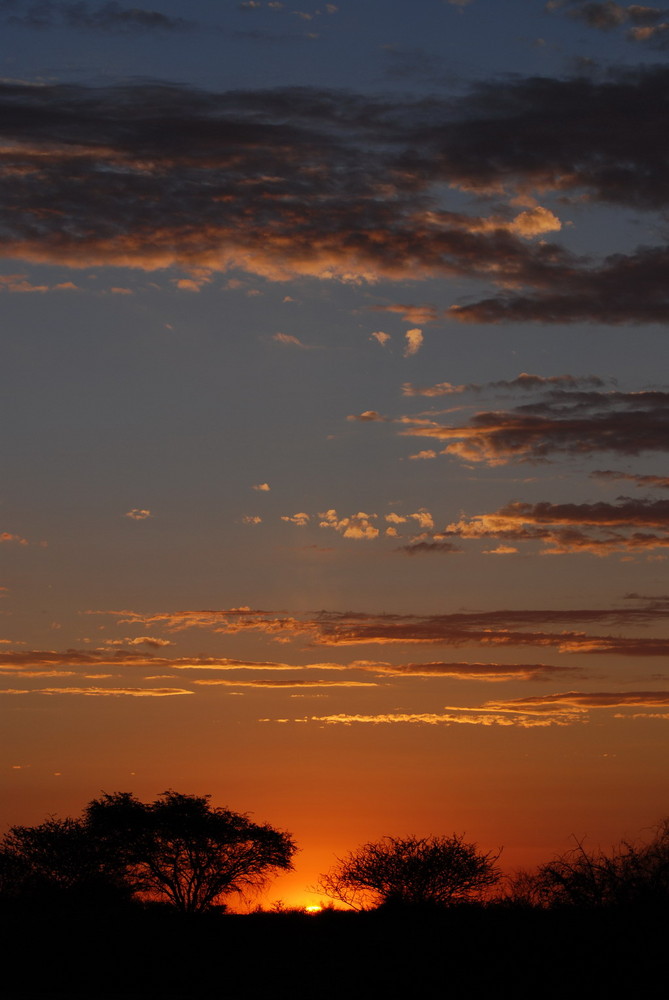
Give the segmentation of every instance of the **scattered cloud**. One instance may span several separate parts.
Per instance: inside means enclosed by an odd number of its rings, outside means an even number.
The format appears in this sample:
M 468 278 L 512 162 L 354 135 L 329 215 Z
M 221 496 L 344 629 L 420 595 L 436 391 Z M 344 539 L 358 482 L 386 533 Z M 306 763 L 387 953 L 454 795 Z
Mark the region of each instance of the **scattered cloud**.
M 300 512 L 293 515 L 282 515 L 281 518 L 282 521 L 291 523 L 297 526 L 302 527 L 307 526 L 310 520 L 310 515 L 304 512 Z
M 644 475 L 634 474 L 611 470 L 596 470 L 590 474 L 592 478 L 607 481 L 623 481 L 632 483 L 639 488 L 652 488 L 669 489 L 669 477 L 665 476 L 651 475 Z
M 156 10 L 126 7 L 114 0 L 102 3 L 91 3 L 86 0 L 33 0 L 21 5 L 15 0 L 0 0 L 0 17 L 8 24 L 40 30 L 63 27 L 96 31 L 128 34 L 141 32 L 182 31 L 193 28 L 194 22 L 183 18 L 170 16 Z
M 292 346 L 307 350 L 312 349 L 310 346 L 305 344 L 293 335 L 278 332 L 271 338 L 276 342 L 284 346 Z
M 244 515 L 241 519 L 242 523 L 249 525 L 257 525 L 262 523 L 262 517 L 255 515 Z
M 471 392 L 478 393 L 485 391 L 502 390 L 514 391 L 518 389 L 529 391 L 557 388 L 565 389 L 596 388 L 605 388 L 610 381 L 597 376 L 575 376 L 567 374 L 554 376 L 541 376 L 522 372 L 513 380 L 501 380 L 483 383 L 453 384 L 449 382 L 443 382 L 427 387 L 417 387 L 409 382 L 403 384 L 402 391 L 404 396 L 422 396 L 431 397 Z
M 400 418 L 404 428 L 400 433 L 405 436 L 430 438 L 448 443 L 440 454 L 456 456 L 468 462 L 481 462 L 491 465 L 503 465 L 512 461 L 529 462 L 546 461 L 559 454 L 584 456 L 603 451 L 626 455 L 638 455 L 646 451 L 666 451 L 669 447 L 669 393 L 664 391 L 624 392 L 573 391 L 556 389 L 546 393 L 540 402 L 520 405 L 511 410 L 479 411 L 465 424 L 445 425 L 421 416 Z
M 173 688 L 112 688 L 90 687 L 60 687 L 58 688 L 14 689 L 0 689 L 0 695 L 43 695 L 52 696 L 75 695 L 98 697 L 162 697 L 192 695 L 193 691 L 185 689 Z
M 253 490 L 261 492 L 270 492 L 270 487 L 268 483 L 264 482 L 264 483 L 257 484 L 252 487 Z
M 419 351 L 423 343 L 423 336 L 421 328 L 414 328 L 409 330 L 405 333 L 406 345 L 404 352 L 404 356 L 407 357 L 414 355 Z
M 153 517 L 151 510 L 145 509 L 134 508 L 127 512 L 126 512 L 124 516 L 133 520 L 145 520 Z
M 23 546 L 27 546 L 29 543 L 27 539 L 15 533 L 4 531 L 0 533 L 0 543 L 14 543 Z
M 376 331 L 371 334 L 370 339 L 374 339 L 383 347 L 387 346 L 388 343 L 391 339 L 390 335 L 382 331 Z
M 359 512 L 348 517 L 340 518 L 335 509 L 330 509 L 324 512 L 319 513 L 319 528 L 330 528 L 341 534 L 346 538 L 371 540 L 377 538 L 380 534 L 379 529 L 371 523 L 377 519 L 378 515 Z

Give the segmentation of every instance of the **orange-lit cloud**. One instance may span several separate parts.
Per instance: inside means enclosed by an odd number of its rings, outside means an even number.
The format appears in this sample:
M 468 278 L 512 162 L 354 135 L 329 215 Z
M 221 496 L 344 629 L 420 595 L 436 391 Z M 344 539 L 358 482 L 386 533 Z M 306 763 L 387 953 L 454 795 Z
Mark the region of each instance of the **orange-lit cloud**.
M 376 725 L 391 724 L 448 725 L 456 724 L 473 725 L 488 727 L 493 726 L 528 728 L 567 725 L 576 720 L 572 717 L 566 718 L 559 715 L 552 717 L 537 717 L 524 713 L 513 715 L 496 713 L 485 710 L 462 709 L 445 713 L 386 713 L 374 715 L 350 714 L 342 714 L 323 716 L 312 716 L 309 721 L 330 725 L 343 725 L 366 724 Z
M 291 523 L 297 526 L 302 527 L 307 526 L 310 520 L 310 514 L 303 512 L 299 512 L 292 515 L 282 515 L 281 518 L 282 521 Z
M 640 552 L 669 547 L 669 501 L 636 500 L 622 497 L 616 504 L 602 502 L 591 504 L 512 503 L 491 514 L 477 515 L 448 524 L 444 532 L 436 534 L 434 538 L 455 537 L 463 539 L 495 538 L 514 542 L 539 541 L 545 546 L 544 551 L 550 554 L 581 552 L 602 555 L 618 552 Z
M 385 347 L 391 339 L 390 335 L 382 331 L 376 331 L 371 334 L 371 339 L 375 339 L 381 346 Z
M 89 687 L 64 687 L 60 688 L 20 689 L 0 689 L 0 695 L 44 695 L 48 696 L 75 695 L 98 697 L 164 697 L 192 695 L 192 690 L 173 688 L 111 688 Z
M 103 612 L 116 616 L 119 624 L 161 625 L 171 631 L 197 627 L 206 628 L 215 633 L 232 635 L 248 632 L 262 634 L 282 643 L 303 639 L 316 646 L 326 646 L 419 644 L 452 646 L 477 645 L 484 647 L 536 647 L 553 648 L 558 652 L 639 656 L 666 656 L 669 652 L 669 638 L 625 636 L 620 634 L 620 628 L 664 624 L 667 614 L 667 598 L 635 599 L 635 604 L 616 608 L 532 609 L 454 613 L 441 615 L 383 614 L 375 615 L 362 612 L 321 612 L 316 615 L 276 615 L 271 612 L 248 609 L 233 609 L 217 612 L 206 611 L 178 612 L 143 615 L 137 612 Z M 615 625 L 617 634 L 589 634 L 581 630 L 585 624 L 594 626 Z M 545 631 L 547 626 L 560 627 L 560 631 Z M 5 655 L 21 656 L 21 654 L 0 654 L 0 663 Z M 138 657 L 142 654 L 131 652 L 127 656 Z
M 501 465 L 514 461 L 528 462 L 549 460 L 557 454 L 587 455 L 604 450 L 626 455 L 638 455 L 645 451 L 665 451 L 669 446 L 669 395 L 666 391 L 612 392 L 552 390 L 539 402 L 518 406 L 511 410 L 478 412 L 465 424 L 444 425 L 422 417 L 404 417 L 401 435 L 430 438 L 449 442 L 441 453 L 456 456 L 467 461 Z
M 0 84 L 3 176 L 12 178 L 14 197 L 5 200 L 3 248 L 6 257 L 78 268 L 105 265 L 146 269 L 180 268 L 182 281 L 196 283 L 234 268 L 279 282 L 300 275 L 331 281 L 419 280 L 431 276 L 477 278 L 493 286 L 492 296 L 450 308 L 449 317 L 460 321 L 664 322 L 669 316 L 669 251 L 664 245 L 646 246 L 602 259 L 579 257 L 559 245 L 535 237 L 560 232 L 555 211 L 538 204 L 532 193 L 664 211 L 668 199 L 654 138 L 664 129 L 663 98 L 669 89 L 669 69 L 661 65 L 610 71 L 606 78 L 553 78 L 513 77 L 469 88 L 456 98 L 379 100 L 345 91 L 338 95 L 312 88 L 216 93 L 142 83 L 93 88 L 45 83 L 38 88 L 12 81 Z M 498 198 L 493 214 L 449 210 L 447 189 Z M 631 25 L 654 29 L 647 38 L 660 39 L 663 23 Z M 558 121 L 559 127 L 537 131 L 536 121 Z M 187 121 L 189 143 L 178 142 Z M 529 207 L 517 213 L 519 195 Z
M 414 355 L 419 351 L 423 343 L 423 336 L 421 328 L 413 328 L 405 332 L 406 345 L 404 351 L 404 356 L 407 357 Z
M 650 488 L 669 489 L 669 477 L 656 475 L 640 475 L 611 470 L 597 470 L 590 474 L 592 478 L 599 479 L 605 481 L 623 481 L 630 482 L 639 488 Z
M 303 679 L 293 679 L 289 680 L 277 679 L 232 680 L 224 679 L 200 679 L 193 682 L 198 685 L 217 686 L 217 685 L 238 687 L 273 688 L 279 689 L 288 688 L 326 688 L 333 687 L 356 688 L 370 688 L 377 687 L 377 683 L 365 681 L 345 680 Z
M 126 517 L 135 520 L 145 520 L 150 518 L 153 516 L 151 510 L 145 509 L 133 508 L 124 515 Z
M 25 547 L 29 544 L 28 540 L 15 533 L 5 531 L 0 533 L 0 543 L 15 543 Z
M 360 512 L 341 519 L 334 508 L 318 514 L 320 519 L 319 528 L 331 528 L 346 538 L 370 540 L 378 537 L 380 533 L 378 528 L 372 522 L 377 519 L 377 515 Z
M 449 662 L 440 661 L 423 663 L 393 664 L 359 661 L 351 665 L 379 674 L 403 677 L 446 677 L 467 680 L 473 679 L 482 681 L 501 682 L 512 680 L 542 680 L 565 673 L 579 673 L 578 668 L 538 664 L 524 664 Z
M 260 492 L 270 492 L 270 487 L 268 483 L 264 482 L 265 483 L 260 483 L 253 486 L 253 490 Z

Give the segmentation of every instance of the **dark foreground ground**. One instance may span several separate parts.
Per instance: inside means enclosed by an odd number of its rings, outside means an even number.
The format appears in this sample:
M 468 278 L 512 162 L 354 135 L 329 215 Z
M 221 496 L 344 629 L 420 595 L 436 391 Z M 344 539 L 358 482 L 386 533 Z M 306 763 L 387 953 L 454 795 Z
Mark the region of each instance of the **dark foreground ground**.
M 657 980 L 665 991 L 669 954 L 669 924 L 667 913 L 562 910 L 542 911 L 521 908 L 465 906 L 439 912 L 327 912 L 314 916 L 298 913 L 261 913 L 244 916 L 220 913 L 189 920 L 161 908 L 130 909 L 111 914 L 6 908 L 2 916 L 2 1000 L 191 1000 L 277 1000 L 305 998 L 464 997 L 640 997 L 657 995 Z

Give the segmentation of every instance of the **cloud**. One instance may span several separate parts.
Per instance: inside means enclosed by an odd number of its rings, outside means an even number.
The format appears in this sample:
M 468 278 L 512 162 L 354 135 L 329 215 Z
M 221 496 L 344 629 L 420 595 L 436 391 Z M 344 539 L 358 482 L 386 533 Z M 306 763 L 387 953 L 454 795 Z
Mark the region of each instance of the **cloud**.
M 292 335 L 279 332 L 273 335 L 272 339 L 276 342 L 284 346 L 292 346 L 307 350 L 311 348 L 303 343 L 296 337 Z
M 611 470 L 596 470 L 589 474 L 593 478 L 608 481 L 623 481 L 630 482 L 639 488 L 648 487 L 652 488 L 669 489 L 669 477 L 654 475 L 640 475 Z
M 541 376 L 522 372 L 513 380 L 501 380 L 483 383 L 453 384 L 449 382 L 442 382 L 432 386 L 418 388 L 409 382 L 403 384 L 402 391 L 404 396 L 422 396 L 431 397 L 472 392 L 477 393 L 499 389 L 511 391 L 518 389 L 532 391 L 554 388 L 572 389 L 587 388 L 604 388 L 610 380 L 595 376 L 575 376 L 567 374 L 555 376 Z
M 521 728 L 544 727 L 552 725 L 565 725 L 569 723 L 559 716 L 554 718 L 532 718 L 520 713 L 514 717 L 503 714 L 495 714 L 484 710 L 479 711 L 463 709 L 444 714 L 434 713 L 393 713 L 372 715 L 352 714 L 345 714 L 322 716 L 311 716 L 310 721 L 333 725 L 370 724 L 374 725 L 389 724 L 448 725 L 458 724 L 502 727 L 516 726 Z
M 270 487 L 268 483 L 264 482 L 264 483 L 257 484 L 252 487 L 253 490 L 261 492 L 270 492 Z
M 22 7 L 14 0 L 0 0 L 0 14 L 7 24 L 36 29 L 46 29 L 64 27 L 106 32 L 131 33 L 153 31 L 181 31 L 193 28 L 194 22 L 178 17 L 172 17 L 155 10 L 125 7 L 114 0 L 100 4 L 94 4 L 81 0 L 34 0 L 23 5 L 24 13 L 12 13 Z
M 370 339 L 374 339 L 383 347 L 387 346 L 388 343 L 391 339 L 390 335 L 382 331 L 376 331 L 371 334 Z
M 669 691 L 596 692 L 592 693 L 573 691 L 563 693 L 531 696 L 511 700 L 486 702 L 486 706 L 495 709 L 521 710 L 527 708 L 537 711 L 546 709 L 553 711 L 557 705 L 579 710 L 619 707 L 654 706 L 669 706 Z
M 14 543 L 22 546 L 26 546 L 29 544 L 28 540 L 15 533 L 4 531 L 0 533 L 0 543 Z
M 288 522 L 300 527 L 307 526 L 310 520 L 310 515 L 304 512 L 300 512 L 293 515 L 281 515 L 281 521 Z
M 105 640 L 104 645 L 117 646 L 134 645 L 146 645 L 152 648 L 161 648 L 174 645 L 171 640 L 148 636 L 140 636 L 136 637 L 126 637 L 122 639 L 109 639 Z
M 490 514 L 477 515 L 451 523 L 437 538 L 452 536 L 469 539 L 494 538 L 510 541 L 540 541 L 547 547 L 543 550 L 550 554 L 574 552 L 587 552 L 598 555 L 607 555 L 614 552 L 637 552 L 669 547 L 669 501 L 620 498 L 616 504 L 602 502 L 577 504 L 573 503 L 553 504 L 545 501 L 536 503 L 513 502 Z M 634 530 L 642 528 L 659 529 L 654 531 Z
M 278 282 L 301 275 L 332 281 L 418 280 L 432 276 L 476 279 L 493 287 L 476 301 L 452 307 L 450 318 L 463 321 L 525 321 L 665 322 L 669 316 L 669 248 L 649 245 L 603 259 L 578 257 L 556 243 L 536 238 L 558 228 L 554 211 L 535 204 L 519 214 L 513 209 L 520 195 L 528 205 L 532 191 L 584 204 L 601 202 L 638 210 L 663 211 L 669 202 L 669 189 L 656 141 L 665 128 L 664 106 L 669 87 L 669 67 L 649 66 L 611 71 L 605 80 L 512 77 L 478 84 L 455 98 L 374 98 L 353 93 L 301 88 L 216 93 L 165 84 L 133 83 L 98 88 L 55 84 L 0 83 L 2 157 L 3 253 L 7 258 L 77 267 L 180 268 L 187 282 L 234 268 Z M 116 23 L 152 13 L 105 4 L 101 7 L 75 4 L 89 20 L 102 11 Z M 449 211 L 449 191 L 472 197 L 473 212 Z M 476 198 L 493 195 L 498 204 L 491 216 L 476 215 Z
M 664 625 L 669 608 L 669 598 L 630 595 L 626 606 L 610 608 L 533 609 L 462 612 L 440 615 L 403 615 L 324 611 L 317 614 L 291 615 L 243 608 L 214 611 L 191 611 L 144 614 L 132 611 L 87 613 L 113 615 L 119 624 L 159 625 L 171 631 L 193 628 L 205 628 L 216 634 L 232 635 L 255 632 L 281 643 L 305 639 L 310 646 L 391 645 L 439 645 L 457 648 L 462 646 L 551 648 L 560 653 L 650 657 L 669 655 L 669 637 L 642 637 L 621 635 L 621 628 Z M 162 667 L 233 664 L 241 662 L 209 658 L 183 658 L 178 661 L 145 656 L 145 662 Z M 590 634 L 582 629 L 587 625 L 597 627 L 615 627 L 615 634 Z M 14 659 L 4 660 L 5 656 L 22 657 L 24 652 L 10 654 L 0 653 L 0 663 L 14 664 Z M 48 657 L 37 661 L 36 666 L 51 665 L 54 661 Z M 143 654 L 127 651 L 123 656 L 138 659 Z M 61 658 L 54 662 L 78 662 L 57 654 Z M 94 659 L 98 655 L 85 651 L 83 655 Z
M 262 523 L 262 517 L 255 515 L 243 515 L 241 519 L 242 523 L 249 525 L 257 525 Z
M 371 523 L 377 519 L 378 515 L 361 512 L 340 519 L 335 509 L 331 509 L 324 512 L 319 513 L 319 528 L 331 528 L 346 538 L 370 540 L 377 538 L 380 534 L 379 529 Z
M 483 411 L 477 413 L 465 424 L 444 425 L 422 417 L 403 417 L 402 436 L 427 437 L 448 443 L 441 453 L 456 456 L 467 461 L 501 465 L 514 461 L 527 462 L 546 461 L 559 454 L 584 456 L 603 450 L 624 455 L 638 455 L 646 451 L 666 451 L 669 447 L 669 393 L 664 391 L 628 392 L 581 392 L 557 389 L 547 393 L 539 403 L 521 405 L 509 410 Z
M 372 422 L 383 422 L 389 419 L 384 417 L 374 410 L 368 410 L 356 415 L 350 415 L 345 418 L 349 421 Z
M 162 697 L 192 695 L 193 691 L 185 689 L 171 688 L 111 688 L 89 687 L 64 687 L 60 688 L 22 689 L 0 689 L 0 695 L 45 695 L 49 696 L 70 695 L 77 695 L 99 697 Z
M 371 661 L 359 661 L 350 665 L 382 675 L 387 675 L 399 677 L 445 677 L 466 680 L 474 680 L 494 682 L 503 682 L 515 680 L 543 680 L 565 673 L 580 673 L 577 668 L 539 664 L 456 662 L 433 661 L 424 663 L 390 664 Z
M 669 42 L 669 23 L 666 19 L 669 15 L 669 10 L 640 4 L 623 5 L 611 0 L 561 0 L 555 0 L 547 5 L 549 9 L 565 9 L 568 15 L 583 22 L 589 27 L 605 31 L 627 27 L 626 38 L 632 42 L 647 43 L 653 48 L 666 49 Z
M 368 688 L 377 687 L 377 683 L 351 680 L 343 680 L 303 679 L 286 680 L 280 679 L 243 680 L 211 679 L 200 679 L 193 682 L 198 685 L 217 685 L 239 687 L 272 688 L 276 689 L 293 688 L 325 688 L 334 687 L 357 688 L 361 687 Z
M 373 311 L 376 311 L 400 314 L 406 322 L 418 325 L 423 325 L 438 321 L 440 314 L 435 307 L 428 305 L 392 304 L 383 306 L 375 306 L 371 307 Z
M 135 520 L 145 520 L 150 518 L 153 516 L 151 510 L 145 509 L 134 508 L 124 514 L 125 517 Z
M 406 345 L 404 352 L 404 356 L 407 357 L 414 355 L 419 351 L 423 343 L 423 335 L 420 328 L 414 328 L 409 330 L 405 333 Z

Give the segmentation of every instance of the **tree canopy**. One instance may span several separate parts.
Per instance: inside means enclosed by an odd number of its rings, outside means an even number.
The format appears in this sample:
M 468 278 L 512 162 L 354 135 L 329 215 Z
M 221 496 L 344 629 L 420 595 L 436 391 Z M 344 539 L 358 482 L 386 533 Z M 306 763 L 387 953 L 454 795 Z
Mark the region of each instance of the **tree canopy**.
M 143 803 L 129 793 L 106 794 L 88 804 L 81 819 L 49 820 L 37 827 L 12 827 L 0 846 L 0 876 L 5 886 L 18 893 L 28 888 L 74 890 L 84 885 L 113 887 L 139 897 L 166 900 L 184 913 L 203 912 L 231 893 L 257 890 L 281 870 L 290 870 L 296 848 L 289 835 L 268 825 L 253 823 L 246 815 L 210 805 L 208 796 L 196 796 L 167 791 L 150 803 Z
M 343 859 L 337 859 L 337 864 L 321 877 L 315 889 L 354 908 L 363 908 L 367 905 L 446 905 L 474 898 L 497 882 L 501 873 L 495 864 L 498 855 L 480 852 L 476 844 L 465 842 L 461 835 L 422 837 L 411 836 L 403 838 L 387 837 L 376 843 L 367 843 Z

